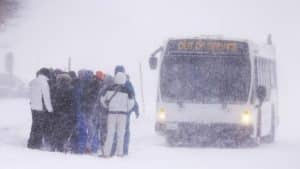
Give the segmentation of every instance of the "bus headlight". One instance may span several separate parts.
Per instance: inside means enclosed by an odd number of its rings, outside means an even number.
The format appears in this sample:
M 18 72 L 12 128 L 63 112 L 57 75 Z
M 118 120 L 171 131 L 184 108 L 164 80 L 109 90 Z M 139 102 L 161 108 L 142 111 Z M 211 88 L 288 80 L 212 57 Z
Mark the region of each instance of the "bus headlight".
M 159 112 L 158 113 L 158 117 L 159 121 L 164 121 L 166 118 L 166 112 L 164 108 L 160 108 Z
M 252 124 L 253 121 L 252 117 L 252 113 L 249 111 L 247 110 L 243 112 L 241 116 L 241 123 L 244 125 L 248 125 Z

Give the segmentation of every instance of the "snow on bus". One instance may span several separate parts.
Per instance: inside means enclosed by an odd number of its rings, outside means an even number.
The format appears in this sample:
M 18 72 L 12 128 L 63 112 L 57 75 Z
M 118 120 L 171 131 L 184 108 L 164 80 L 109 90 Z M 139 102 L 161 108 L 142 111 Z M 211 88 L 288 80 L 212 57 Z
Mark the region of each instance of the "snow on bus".
M 256 145 L 273 142 L 275 138 L 275 132 L 278 125 L 277 98 L 277 87 L 275 53 L 275 49 L 270 38 L 267 43 L 261 46 L 247 40 L 243 41 L 227 39 L 206 38 L 200 38 L 170 39 L 166 44 L 155 51 L 149 61 L 151 69 L 158 69 L 158 87 L 156 108 L 157 114 L 155 128 L 158 133 L 165 135 L 169 144 L 174 145 L 215 145 L 229 146 L 230 145 L 243 145 L 250 142 Z

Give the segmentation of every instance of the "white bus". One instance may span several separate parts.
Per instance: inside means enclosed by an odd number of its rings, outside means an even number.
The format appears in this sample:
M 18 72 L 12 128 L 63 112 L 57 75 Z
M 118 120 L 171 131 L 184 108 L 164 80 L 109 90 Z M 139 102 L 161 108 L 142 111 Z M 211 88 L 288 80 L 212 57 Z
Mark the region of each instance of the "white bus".
M 251 140 L 257 143 L 266 142 L 270 143 L 274 141 L 276 129 L 278 125 L 277 98 L 277 83 L 276 72 L 275 49 L 269 36 L 267 44 L 259 45 L 247 40 L 239 40 L 227 39 L 216 37 L 206 36 L 197 38 L 169 39 L 166 44 L 155 51 L 149 61 L 150 69 L 158 69 L 159 78 L 158 83 L 156 112 L 157 110 L 157 118 L 155 126 L 155 130 L 161 134 L 165 135 L 169 144 L 174 145 L 185 143 L 204 143 L 208 144 L 221 143 L 224 145 L 239 144 L 247 140 Z

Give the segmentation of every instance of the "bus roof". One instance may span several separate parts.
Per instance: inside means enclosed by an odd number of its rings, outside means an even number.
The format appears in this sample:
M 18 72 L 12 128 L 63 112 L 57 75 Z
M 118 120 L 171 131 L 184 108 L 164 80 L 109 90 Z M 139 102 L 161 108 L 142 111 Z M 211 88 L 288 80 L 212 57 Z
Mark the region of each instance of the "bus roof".
M 234 41 L 245 42 L 250 42 L 246 39 L 242 39 L 232 38 L 224 38 L 224 36 L 220 35 L 199 35 L 201 36 L 187 37 L 181 37 L 173 38 L 169 38 L 168 41 L 173 40 L 188 39 L 199 39 L 199 40 L 203 39 L 218 40 Z

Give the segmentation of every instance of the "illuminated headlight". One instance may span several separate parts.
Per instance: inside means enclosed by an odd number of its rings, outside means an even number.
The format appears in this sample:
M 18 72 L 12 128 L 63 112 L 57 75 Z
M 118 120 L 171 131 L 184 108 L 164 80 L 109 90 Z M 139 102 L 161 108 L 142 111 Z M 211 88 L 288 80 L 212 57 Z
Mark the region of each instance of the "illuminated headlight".
M 160 121 L 164 121 L 166 118 L 166 113 L 164 108 L 160 108 L 160 109 L 158 113 L 158 118 Z
M 253 120 L 252 117 L 252 113 L 249 111 L 244 111 L 241 116 L 241 123 L 244 125 L 248 125 L 252 124 Z

